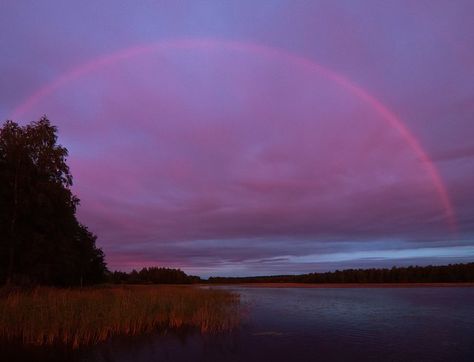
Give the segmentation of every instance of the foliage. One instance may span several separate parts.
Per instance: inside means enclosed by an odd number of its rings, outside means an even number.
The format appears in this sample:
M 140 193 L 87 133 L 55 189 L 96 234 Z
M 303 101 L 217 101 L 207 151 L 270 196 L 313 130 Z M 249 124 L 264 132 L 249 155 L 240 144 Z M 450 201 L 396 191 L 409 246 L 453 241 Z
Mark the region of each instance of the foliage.
M 112 283 L 146 284 L 183 284 L 198 283 L 202 280 L 197 276 L 189 276 L 179 269 L 175 269 L 155 267 L 148 268 L 143 268 L 138 272 L 135 270 L 129 273 L 116 271 L 110 275 L 109 280 Z
M 214 332 L 231 330 L 239 324 L 239 296 L 226 291 L 205 289 L 188 286 L 132 286 L 106 287 L 105 286 L 77 289 L 36 288 L 30 291 L 11 291 L 0 298 L 0 343 L 16 343 L 34 345 L 62 344 L 75 348 L 100 342 L 117 335 L 134 335 L 154 331 L 163 331 L 180 328 L 193 328 L 205 332 Z
M 442 282 L 474 282 L 474 263 L 469 263 L 465 264 L 455 264 L 444 266 L 426 266 L 394 267 L 390 269 L 348 269 L 339 271 L 298 275 L 264 276 L 254 277 L 213 277 L 209 278 L 209 283 L 419 283 Z
M 27 284 L 42 284 L 69 285 L 98 282 L 102 279 L 106 270 L 103 252 L 95 246 L 96 237 L 78 222 L 75 215 L 80 200 L 71 193 L 72 177 L 66 161 L 68 150 L 57 143 L 57 129 L 45 116 L 38 121 L 22 127 L 13 121 L 7 121 L 0 129 L 0 282 Z

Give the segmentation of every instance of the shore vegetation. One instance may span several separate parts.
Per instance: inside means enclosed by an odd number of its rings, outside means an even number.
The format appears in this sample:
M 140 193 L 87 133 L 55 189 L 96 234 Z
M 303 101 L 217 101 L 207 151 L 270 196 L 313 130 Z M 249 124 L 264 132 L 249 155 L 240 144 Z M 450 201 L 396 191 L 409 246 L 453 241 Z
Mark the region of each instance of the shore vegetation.
M 126 286 L 107 286 L 67 289 L 40 287 L 29 290 L 20 289 L 7 291 L 2 289 L 0 299 L 0 343 L 42 346 L 51 345 L 64 345 L 74 348 L 96 344 L 118 335 L 136 335 L 153 332 L 163 332 L 187 329 L 207 333 L 230 331 L 239 326 L 240 314 L 239 299 L 238 295 L 222 290 L 205 289 L 193 286 L 183 286 L 130 285 Z

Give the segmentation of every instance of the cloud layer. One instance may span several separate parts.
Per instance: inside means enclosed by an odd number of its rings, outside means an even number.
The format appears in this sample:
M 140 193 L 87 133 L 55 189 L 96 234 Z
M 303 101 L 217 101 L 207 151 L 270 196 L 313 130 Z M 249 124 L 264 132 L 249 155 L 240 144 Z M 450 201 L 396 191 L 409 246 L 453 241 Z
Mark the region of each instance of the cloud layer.
M 462 15 L 470 5 L 460 2 L 446 10 L 439 3 L 429 9 L 400 5 L 388 10 L 370 2 L 302 7 L 291 2 L 272 5 L 203 5 L 191 13 L 172 5 L 126 9 L 111 6 L 112 15 L 103 20 L 101 11 L 84 10 L 89 26 L 81 24 L 81 14 L 52 1 L 45 16 L 51 21 L 34 23 L 32 9 L 20 9 L 23 5 L 8 1 L 1 19 L 8 25 L 17 20 L 21 24 L 0 35 L 0 40 L 11 52 L 11 57 L 1 59 L 0 111 L 5 119 L 30 95 L 74 67 L 112 51 L 157 40 L 182 37 L 248 40 L 292 52 L 340 72 L 391 108 L 419 140 L 438 167 L 456 210 L 459 230 L 455 235 L 449 228 L 446 211 L 426 166 L 404 137 L 370 104 L 324 75 L 311 71 L 289 60 L 252 51 L 223 48 L 164 49 L 120 60 L 93 70 L 65 84 L 37 102 L 21 116 L 27 122 L 45 114 L 60 128 L 60 140 L 70 151 L 70 162 L 75 181 L 74 190 L 82 200 L 79 218 L 97 234 L 111 268 L 128 269 L 155 264 L 179 267 L 201 275 L 224 275 L 307 272 L 337 267 L 461 261 L 473 260 L 474 200 L 471 188 L 474 179 L 472 114 L 474 53 L 466 42 L 466 32 L 474 33 L 474 28 Z M 38 42 L 31 37 L 40 29 Z M 254 18 L 267 19 L 258 26 Z

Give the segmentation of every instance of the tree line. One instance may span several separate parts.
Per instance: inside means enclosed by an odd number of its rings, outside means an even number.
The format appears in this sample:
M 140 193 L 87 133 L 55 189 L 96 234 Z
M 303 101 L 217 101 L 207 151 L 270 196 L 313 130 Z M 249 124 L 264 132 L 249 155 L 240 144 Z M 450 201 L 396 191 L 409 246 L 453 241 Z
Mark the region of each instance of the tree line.
M 188 275 L 180 269 L 175 269 L 160 267 L 152 267 L 146 268 L 146 267 L 138 271 L 134 270 L 129 273 L 118 271 L 111 273 L 108 279 L 109 282 L 117 284 L 188 284 L 201 282 L 201 278 L 197 276 Z
M 209 278 L 209 283 L 223 283 L 227 284 L 238 283 L 421 283 L 444 282 L 474 282 L 474 263 L 467 263 L 465 264 L 452 264 L 441 266 L 418 266 L 383 268 L 337 270 L 332 272 L 314 273 L 295 275 L 262 276 L 252 277 L 213 277 Z

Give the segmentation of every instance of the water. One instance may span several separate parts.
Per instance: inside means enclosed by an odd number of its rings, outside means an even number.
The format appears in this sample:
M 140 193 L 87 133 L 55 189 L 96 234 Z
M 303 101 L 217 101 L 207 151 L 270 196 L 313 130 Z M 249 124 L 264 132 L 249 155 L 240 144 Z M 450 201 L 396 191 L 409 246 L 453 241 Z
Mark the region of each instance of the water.
M 184 335 L 152 335 L 134 338 L 120 338 L 74 355 L 71 359 L 93 361 L 287 361 L 295 362 L 300 361 L 474 361 L 474 288 L 278 288 L 224 287 L 239 293 L 248 310 L 240 330 L 230 334 L 216 336 Z M 53 351 L 48 356 L 48 360 L 61 355 Z

